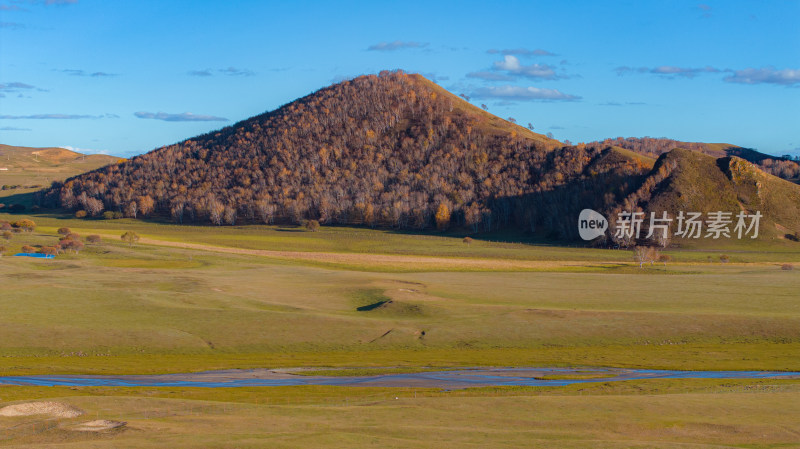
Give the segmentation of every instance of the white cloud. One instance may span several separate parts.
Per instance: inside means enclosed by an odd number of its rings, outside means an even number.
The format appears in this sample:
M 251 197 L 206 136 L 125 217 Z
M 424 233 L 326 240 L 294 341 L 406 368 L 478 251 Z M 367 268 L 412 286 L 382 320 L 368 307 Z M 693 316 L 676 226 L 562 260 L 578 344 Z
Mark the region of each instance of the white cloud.
M 202 121 L 228 121 L 228 118 L 219 117 L 208 115 L 199 115 L 187 112 L 181 113 L 168 113 L 160 112 L 156 113 L 140 111 L 134 114 L 136 117 L 144 119 L 153 119 L 171 122 Z
M 400 40 L 392 42 L 381 42 L 377 44 L 372 45 L 367 48 L 368 51 L 393 51 L 402 49 L 417 48 L 422 48 L 426 47 L 429 43 L 425 43 L 410 41 L 398 41 Z
M 494 62 L 493 66 L 493 70 L 504 71 L 509 74 L 531 78 L 550 79 L 566 78 L 566 76 L 557 74 L 552 66 L 545 64 L 522 65 L 516 56 L 510 55 L 505 55 L 503 60 Z
M 734 71 L 733 74 L 722 79 L 727 82 L 746 84 L 776 84 L 790 86 L 800 84 L 800 69 L 789 69 L 777 70 L 771 67 L 757 69 L 755 68 L 748 68 L 741 70 Z
M 521 101 L 533 101 L 537 100 L 550 101 L 573 101 L 581 99 L 581 97 L 564 93 L 556 89 L 552 89 L 504 85 L 505 86 L 487 87 L 482 87 L 473 91 L 471 95 L 476 98 L 491 98 Z

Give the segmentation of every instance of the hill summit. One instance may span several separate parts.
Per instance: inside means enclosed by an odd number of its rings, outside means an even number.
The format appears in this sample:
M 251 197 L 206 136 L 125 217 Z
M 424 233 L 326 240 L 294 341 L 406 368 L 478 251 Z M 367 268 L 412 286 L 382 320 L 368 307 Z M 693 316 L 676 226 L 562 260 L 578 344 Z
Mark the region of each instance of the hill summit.
M 479 109 L 419 75 L 397 71 L 359 77 L 320 90 L 277 109 L 212 132 L 55 184 L 43 197 L 44 204 L 74 210 L 83 209 L 95 216 L 106 210 L 119 211 L 130 217 L 153 214 L 172 218 L 175 222 L 209 222 L 217 224 L 292 222 L 313 219 L 325 224 L 351 224 L 411 229 L 460 227 L 476 232 L 516 226 L 552 238 L 568 239 L 577 237 L 577 216 L 582 208 L 611 212 L 652 180 L 655 159 L 618 147 L 568 146 Z M 796 220 L 785 226 L 800 229 Z

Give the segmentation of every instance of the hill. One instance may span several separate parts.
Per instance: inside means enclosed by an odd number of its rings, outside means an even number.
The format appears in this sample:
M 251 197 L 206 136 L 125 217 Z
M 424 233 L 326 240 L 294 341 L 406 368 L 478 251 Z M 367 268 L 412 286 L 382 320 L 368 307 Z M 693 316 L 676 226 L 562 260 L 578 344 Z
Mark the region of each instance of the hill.
M 62 181 L 67 178 L 110 164 L 125 160 L 114 156 L 98 154 L 86 155 L 66 149 L 57 147 L 39 148 L 13 146 L 0 144 L 0 185 L 25 187 L 42 186 L 48 186 L 54 181 Z
M 647 154 L 619 146 L 582 145 L 568 146 L 489 114 L 418 75 L 384 72 L 332 85 L 282 107 L 213 132 L 157 149 L 120 164 L 108 166 L 67 180 L 44 193 L 40 201 L 46 206 L 88 211 L 89 216 L 98 216 L 105 210 L 119 211 L 130 217 L 158 215 L 180 222 L 226 224 L 319 221 L 325 224 L 369 225 L 406 229 L 457 228 L 476 232 L 517 227 L 550 239 L 577 239 L 577 214 L 586 207 L 609 213 L 626 206 L 647 205 L 654 187 L 664 181 L 664 153 L 658 161 Z M 797 220 L 782 224 L 791 229 L 800 229 Z M 682 159 L 685 153 L 677 152 L 670 157 Z
M 764 238 L 793 238 L 800 229 L 800 187 L 787 181 L 763 172 L 754 164 L 736 156 L 729 156 L 718 158 L 692 150 L 677 148 L 662 155 L 641 187 L 627 198 L 616 208 L 615 212 L 641 210 L 648 214 L 653 212 L 659 215 L 665 211 L 673 218 L 681 212 L 700 212 L 705 216 L 718 211 L 730 213 L 735 225 L 736 215 L 743 211 L 750 213 L 759 212 L 764 216 L 760 220 L 759 235 Z M 673 222 L 672 234 L 677 231 Z
M 587 146 L 604 148 L 610 146 L 615 146 L 633 151 L 651 157 L 655 158 L 673 149 L 678 147 L 697 151 L 717 158 L 729 156 L 736 156 L 753 163 L 760 169 L 765 172 L 795 183 L 800 185 L 800 161 L 796 157 L 794 160 L 787 156 L 778 157 L 769 155 L 756 150 L 725 143 L 684 142 L 666 138 L 653 138 L 649 137 L 637 138 L 630 137 L 628 138 L 618 137 L 613 139 L 606 139 L 602 141 L 588 143 Z

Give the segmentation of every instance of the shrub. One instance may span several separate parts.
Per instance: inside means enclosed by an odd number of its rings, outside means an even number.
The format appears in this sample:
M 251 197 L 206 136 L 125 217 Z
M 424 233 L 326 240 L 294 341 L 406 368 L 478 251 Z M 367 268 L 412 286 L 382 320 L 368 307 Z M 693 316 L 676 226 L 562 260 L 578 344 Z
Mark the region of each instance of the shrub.
M 13 227 L 12 227 L 10 223 L 6 221 L 0 221 L 0 231 L 11 231 Z
M 0 245 L 0 256 L 1 258 L 3 254 L 6 250 L 7 252 L 7 247 Z
M 12 223 L 12 226 L 23 231 L 31 232 L 35 229 L 36 225 L 32 220 L 28 219 L 23 219 Z
M 79 210 L 74 213 L 75 218 L 84 218 L 87 216 L 87 212 L 84 210 Z
M 61 241 L 70 240 L 79 241 L 80 239 L 80 235 L 74 233 L 70 233 L 66 235 L 61 237 L 59 240 Z
M 468 237 L 464 237 L 463 242 L 465 244 L 469 246 L 473 241 L 473 239 L 471 237 L 467 236 Z
M 23 245 L 21 249 L 22 252 L 27 253 L 32 253 L 36 251 L 36 248 L 32 246 L 28 245 Z
M 320 224 L 318 220 L 306 220 L 304 224 L 305 228 L 309 231 L 314 232 L 318 231 L 320 227 Z
M 722 254 L 724 255 L 720 255 L 719 258 L 722 263 L 728 263 L 730 259 L 728 255 Z
M 793 270 L 793 265 L 788 263 L 785 263 L 781 265 L 781 270 L 783 270 L 788 271 Z
M 66 227 L 62 227 L 57 230 L 57 232 L 58 234 L 63 235 L 67 235 L 71 233 L 71 232 L 70 228 Z
M 93 244 L 100 243 L 101 239 L 102 238 L 98 235 L 89 235 L 86 237 L 86 241 Z
M 58 245 L 65 250 L 73 250 L 76 254 L 83 249 L 84 245 L 83 243 L 77 240 L 64 240 Z
M 107 220 L 114 219 L 116 218 L 113 211 L 105 211 L 102 215 L 103 218 Z
M 10 240 L 12 237 L 12 232 L 10 231 L 2 231 L 2 234 L 0 234 L 6 240 Z

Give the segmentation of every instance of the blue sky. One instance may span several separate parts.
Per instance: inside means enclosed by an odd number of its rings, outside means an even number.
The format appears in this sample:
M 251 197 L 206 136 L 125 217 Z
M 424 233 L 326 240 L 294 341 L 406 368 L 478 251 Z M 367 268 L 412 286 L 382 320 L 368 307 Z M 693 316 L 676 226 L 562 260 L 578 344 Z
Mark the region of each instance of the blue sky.
M 776 154 L 800 154 L 800 1 L 669 1 L 373 2 L 162 1 L 36 0 L 0 0 L 0 143 L 29 146 L 62 146 L 129 157 L 228 125 L 279 106 L 342 79 L 390 68 L 422 73 L 454 93 L 469 95 L 473 104 L 486 104 L 491 112 L 575 143 L 619 136 L 663 136 L 686 141 L 727 142 Z

